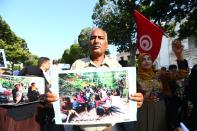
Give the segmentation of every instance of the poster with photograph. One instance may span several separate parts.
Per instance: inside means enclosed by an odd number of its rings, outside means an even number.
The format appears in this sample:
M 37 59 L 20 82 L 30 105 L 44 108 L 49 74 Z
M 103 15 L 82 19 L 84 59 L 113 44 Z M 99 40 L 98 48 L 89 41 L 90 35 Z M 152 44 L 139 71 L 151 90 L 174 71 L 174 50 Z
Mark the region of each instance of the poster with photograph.
M 1 75 L 0 76 L 0 106 L 4 106 L 2 105 L 9 106 L 15 106 L 27 104 L 37 102 L 43 99 L 43 95 L 45 92 L 45 82 L 43 78 L 39 77 L 35 77 L 19 76 Z
M 5 56 L 4 49 L 0 49 L 0 68 L 7 68 L 7 65 Z
M 55 115 L 55 120 L 57 124 L 66 124 L 70 125 L 74 124 L 77 125 L 100 124 L 118 123 L 121 122 L 136 121 L 137 103 L 129 99 L 129 95 L 130 95 L 136 92 L 136 67 L 126 67 L 118 69 L 98 69 L 90 70 L 83 69 L 85 70 L 69 70 L 57 73 L 57 76 L 53 76 L 52 87 L 53 90 L 59 92 L 59 101 L 54 103 Z

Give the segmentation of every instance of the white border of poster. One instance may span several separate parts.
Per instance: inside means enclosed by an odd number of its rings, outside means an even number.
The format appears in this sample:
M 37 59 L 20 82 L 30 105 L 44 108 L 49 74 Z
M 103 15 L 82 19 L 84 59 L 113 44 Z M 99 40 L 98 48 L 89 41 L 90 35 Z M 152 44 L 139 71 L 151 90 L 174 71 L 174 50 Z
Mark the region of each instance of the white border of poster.
M 5 54 L 4 49 L 0 49 L 0 68 L 7 68 L 7 64 Z
M 116 123 L 132 121 L 136 121 L 137 113 L 137 103 L 127 97 L 136 92 L 136 67 L 122 67 L 124 68 L 108 69 L 100 69 L 68 70 L 57 72 L 52 74 L 52 84 L 51 91 L 59 94 L 59 100 L 53 103 L 55 111 L 55 120 L 56 124 L 74 125 L 107 124 L 112 124 Z M 85 102 L 81 103 L 79 99 L 82 95 L 86 97 Z M 121 85 L 120 80 L 124 84 L 123 88 L 119 85 Z M 90 106 L 93 102 L 96 106 Z M 119 90 L 119 94 L 116 92 L 115 89 Z M 69 101 L 71 106 L 66 105 Z M 110 100 L 110 105 L 108 101 L 106 100 Z M 120 93 L 121 89 L 123 93 Z M 77 108 L 81 106 L 81 109 Z M 108 106 L 105 105 L 108 104 Z

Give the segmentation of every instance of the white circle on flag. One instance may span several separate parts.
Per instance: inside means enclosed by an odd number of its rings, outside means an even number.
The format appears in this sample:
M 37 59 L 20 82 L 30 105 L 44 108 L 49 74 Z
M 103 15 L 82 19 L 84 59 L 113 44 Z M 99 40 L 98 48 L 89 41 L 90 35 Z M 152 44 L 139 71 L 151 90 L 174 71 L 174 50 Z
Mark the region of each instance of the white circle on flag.
M 152 48 L 152 41 L 149 35 L 144 35 L 140 37 L 140 46 L 143 50 L 148 51 Z

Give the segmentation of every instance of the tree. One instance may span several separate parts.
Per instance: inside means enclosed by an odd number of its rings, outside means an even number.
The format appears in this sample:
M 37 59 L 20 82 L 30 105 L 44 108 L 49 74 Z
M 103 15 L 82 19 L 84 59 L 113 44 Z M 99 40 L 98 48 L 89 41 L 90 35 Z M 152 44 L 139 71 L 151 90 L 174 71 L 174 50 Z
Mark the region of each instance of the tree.
M 30 65 L 37 66 L 38 65 L 38 61 L 39 57 L 36 55 L 30 54 L 28 59 L 25 61 L 24 62 L 25 67 L 26 66 Z
M 109 44 L 112 44 L 118 47 L 118 51 L 120 52 L 125 51 L 130 51 L 131 57 L 131 65 L 134 65 L 135 61 L 136 43 L 135 45 L 136 37 L 134 25 L 133 10 L 135 5 L 130 0 L 99 0 L 99 1 L 94 8 L 94 11 L 92 17 L 94 25 L 95 24 L 99 27 L 103 28 L 108 34 L 108 40 Z
M 17 38 L 15 34 L 13 33 L 15 32 L 12 32 L 8 24 L 3 20 L 1 16 L 0 17 L 0 39 L 1 39 L 7 43 L 11 43 L 10 44 L 15 42 Z
M 66 64 L 71 64 L 76 60 L 84 57 L 88 55 L 86 54 L 89 52 L 84 53 L 83 49 L 82 48 L 78 43 L 74 43 L 76 44 L 72 44 L 70 48 L 71 49 L 66 49 L 63 54 L 62 57 L 61 62 L 68 63 Z
M 95 5 L 93 15 L 92 14 L 93 23 L 107 31 L 108 35 L 109 44 L 113 44 L 118 46 L 118 52 L 125 51 L 130 51 L 131 57 L 131 65 L 134 65 L 135 61 L 136 44 L 136 37 L 135 22 L 133 16 L 133 10 L 136 9 L 140 10 L 142 13 L 144 15 L 156 24 L 164 29 L 167 36 L 173 37 L 178 36 L 180 40 L 193 35 L 197 36 L 197 24 L 196 13 L 197 13 L 196 9 L 197 1 L 195 0 L 99 0 L 99 2 Z M 180 23 L 180 28 L 176 33 L 175 28 L 177 23 Z
M 69 49 L 65 49 L 61 59 L 60 58 L 60 62 L 67 63 L 67 64 L 71 64 L 72 63 L 70 55 L 70 50 Z
M 155 21 L 154 22 L 163 27 L 166 32 L 166 35 L 172 37 L 178 36 L 179 39 L 183 39 L 193 35 L 197 36 L 197 21 L 196 16 L 197 10 L 196 6 L 197 4 L 197 0 L 141 0 L 138 5 L 138 7 L 143 13 L 145 15 L 151 19 Z M 175 26 L 178 24 L 180 24 L 180 30 L 179 28 L 177 32 L 175 29 Z
M 84 57 L 85 57 L 89 56 L 89 52 L 88 43 L 90 38 L 90 34 L 92 30 L 92 28 L 88 27 L 83 29 L 82 29 L 79 36 L 78 37 L 78 41 L 84 55 Z M 109 51 L 108 48 L 105 54 L 108 55 L 111 53 Z
M 89 55 L 89 50 L 88 45 L 90 34 L 92 30 L 92 28 L 88 27 L 83 29 L 82 29 L 78 37 L 78 43 L 75 43 L 71 45 L 70 49 L 65 49 L 65 50 L 63 54 L 61 60 L 60 58 L 60 62 L 71 64 L 76 60 L 81 58 L 88 57 Z M 106 55 L 109 55 L 110 54 L 109 50 L 107 50 L 106 53 Z
M 82 29 L 78 37 L 78 42 L 80 46 L 87 48 L 90 35 L 92 28 L 88 27 L 83 29 Z
M 81 58 L 83 58 L 85 55 L 82 49 L 82 47 L 79 47 L 81 46 L 77 43 L 72 45 L 71 46 L 70 51 L 71 59 L 72 57 L 74 61 L 73 62 L 78 59 Z
M 24 39 L 19 38 L 21 37 L 16 36 L 14 32 L 12 31 L 11 30 L 8 24 L 0 17 L 0 48 L 4 49 L 5 51 L 6 59 L 12 63 L 12 65 L 20 63 L 26 63 L 26 61 L 31 63 L 29 58 L 33 56 L 32 55 L 29 50 L 27 46 L 27 44 Z M 13 69 L 13 66 L 12 67 Z
M 86 57 L 89 55 L 88 51 L 89 53 L 88 47 L 88 43 L 90 36 L 90 35 L 92 28 L 88 27 L 83 29 L 82 29 L 78 37 L 78 42 L 81 48 L 85 58 Z

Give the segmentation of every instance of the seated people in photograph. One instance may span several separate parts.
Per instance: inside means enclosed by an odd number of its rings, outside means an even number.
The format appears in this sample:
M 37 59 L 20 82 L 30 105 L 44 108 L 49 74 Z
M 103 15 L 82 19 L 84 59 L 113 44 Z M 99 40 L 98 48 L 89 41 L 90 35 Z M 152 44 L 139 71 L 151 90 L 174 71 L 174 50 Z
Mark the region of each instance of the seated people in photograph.
M 8 96 L 12 94 L 13 93 L 9 90 L 3 87 L 1 83 L 0 84 L 0 103 L 8 103 Z
M 39 99 L 39 94 L 40 96 L 37 86 L 36 88 L 36 83 L 34 82 L 32 82 L 28 89 L 27 97 L 28 97 L 29 102 L 31 102 L 35 101 Z
M 12 91 L 13 99 L 14 103 L 19 104 L 17 103 L 23 102 L 23 97 L 24 99 L 23 92 L 23 85 L 21 83 L 17 83 L 14 85 L 14 89 Z
M 80 120 L 81 118 L 79 114 L 78 114 L 76 110 L 73 109 L 73 105 L 70 98 L 68 97 L 64 97 L 66 98 L 61 98 L 63 99 L 61 107 L 61 112 L 66 115 L 63 115 L 67 117 L 64 117 L 63 121 L 67 120 L 66 121 L 67 123 L 73 118 L 71 117 L 77 116 Z

